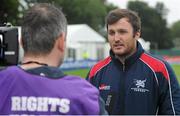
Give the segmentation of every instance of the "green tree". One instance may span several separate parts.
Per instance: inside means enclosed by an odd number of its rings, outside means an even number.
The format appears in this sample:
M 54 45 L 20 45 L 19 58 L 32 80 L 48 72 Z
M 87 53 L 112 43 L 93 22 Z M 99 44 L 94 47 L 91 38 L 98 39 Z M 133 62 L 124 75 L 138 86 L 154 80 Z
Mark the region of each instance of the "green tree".
M 141 37 L 146 40 L 151 42 L 151 48 L 166 49 L 171 48 L 173 47 L 173 43 L 171 40 L 170 28 L 169 30 L 167 27 L 167 23 L 165 18 L 167 11 L 168 10 L 164 7 L 163 3 L 157 3 L 155 8 L 149 7 L 147 3 L 146 2 L 138 1 L 132 1 L 128 2 L 128 8 L 137 12 L 141 18 L 142 24 Z
M 99 30 L 104 23 L 104 18 L 106 14 L 106 7 L 104 5 L 101 1 L 101 0 L 69 0 L 62 0 L 60 4 L 62 7 L 63 5 L 63 9 L 67 16 L 68 21 L 71 25 L 72 24 L 86 23 L 92 27 L 96 30 Z
M 174 23 L 173 24 L 171 27 L 171 33 L 173 38 L 173 42 L 174 42 L 176 48 L 179 48 L 180 46 L 180 20 Z
M 104 20 L 106 15 L 108 11 L 116 7 L 111 4 L 108 4 L 106 0 L 24 0 L 27 2 L 28 6 L 29 7 L 32 3 L 41 2 L 52 3 L 56 5 L 56 6 L 60 6 L 65 14 L 66 14 L 67 19 L 69 24 L 80 24 L 85 23 L 92 27 L 94 29 L 99 32 L 103 35 L 104 35 L 104 31 L 102 31 L 102 28 L 104 28 Z
M 173 24 L 171 27 L 172 37 L 175 38 L 180 38 L 180 20 L 174 23 Z
M 14 25 L 15 25 L 17 24 L 20 17 L 19 18 L 20 13 L 19 8 L 20 8 L 20 4 L 19 0 L 1 0 L 0 7 L 0 24 L 3 24 L 8 22 Z

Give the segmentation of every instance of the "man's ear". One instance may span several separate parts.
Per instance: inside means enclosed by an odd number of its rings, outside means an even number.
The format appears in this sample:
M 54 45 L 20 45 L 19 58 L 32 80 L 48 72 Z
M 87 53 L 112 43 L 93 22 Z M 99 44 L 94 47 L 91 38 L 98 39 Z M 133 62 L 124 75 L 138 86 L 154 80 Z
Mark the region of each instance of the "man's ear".
M 57 40 L 58 40 L 58 49 L 63 52 L 65 51 L 66 43 L 66 38 L 65 33 L 61 33 Z
M 140 31 L 139 31 L 135 33 L 135 39 L 138 40 L 139 39 L 141 34 Z

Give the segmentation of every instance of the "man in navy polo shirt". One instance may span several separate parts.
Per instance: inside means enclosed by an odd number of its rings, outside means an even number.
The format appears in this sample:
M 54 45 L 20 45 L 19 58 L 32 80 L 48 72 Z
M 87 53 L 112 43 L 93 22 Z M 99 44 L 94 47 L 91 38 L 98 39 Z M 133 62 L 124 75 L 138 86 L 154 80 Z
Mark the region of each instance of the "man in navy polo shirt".
M 94 85 L 99 89 L 101 97 L 105 100 L 106 109 L 108 110 L 109 114 L 128 115 L 154 115 L 158 114 L 163 115 L 171 115 L 180 114 L 180 88 L 178 82 L 174 73 L 172 69 L 168 63 L 144 51 L 144 50 L 138 40 L 140 37 L 141 28 L 141 24 L 140 17 L 135 12 L 125 9 L 116 9 L 111 11 L 110 11 L 106 18 L 107 30 L 108 36 L 108 40 L 111 48 L 110 51 L 110 56 L 94 65 L 90 71 L 87 79 Z

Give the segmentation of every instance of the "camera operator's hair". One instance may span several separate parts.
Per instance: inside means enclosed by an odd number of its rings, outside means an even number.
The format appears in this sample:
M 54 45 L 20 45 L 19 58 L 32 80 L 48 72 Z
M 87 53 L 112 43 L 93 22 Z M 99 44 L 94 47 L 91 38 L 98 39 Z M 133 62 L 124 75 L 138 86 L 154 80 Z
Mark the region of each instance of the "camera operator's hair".
M 116 9 L 111 11 L 110 11 L 108 15 L 107 15 L 105 20 L 107 29 L 108 29 L 108 25 L 111 25 L 115 23 L 119 20 L 123 18 L 127 18 L 130 24 L 132 25 L 134 33 L 136 32 L 140 32 L 141 28 L 141 20 L 137 13 L 133 11 L 126 9 Z
M 25 53 L 27 53 L 35 55 L 45 55 L 49 53 L 52 49 L 56 40 L 58 37 L 63 32 L 67 33 L 67 21 L 64 15 L 61 10 L 54 6 L 50 4 L 46 3 L 38 3 L 40 4 L 35 4 L 30 10 L 29 9 L 25 15 L 24 15 L 22 23 L 22 42 Z

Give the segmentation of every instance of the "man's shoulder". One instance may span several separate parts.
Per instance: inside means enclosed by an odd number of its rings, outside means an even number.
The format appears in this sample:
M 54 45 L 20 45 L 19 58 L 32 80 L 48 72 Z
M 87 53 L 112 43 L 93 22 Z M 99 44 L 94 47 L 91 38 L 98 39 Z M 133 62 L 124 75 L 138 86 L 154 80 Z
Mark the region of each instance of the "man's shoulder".
M 68 81 L 68 84 L 72 86 L 73 84 L 73 88 L 77 90 L 82 92 L 83 94 L 85 92 L 86 94 L 89 90 L 89 93 L 98 93 L 98 92 L 97 88 L 90 83 L 88 81 L 81 77 L 72 75 L 66 75 L 63 79 Z
M 73 83 L 83 85 L 92 86 L 93 87 L 87 80 L 82 77 L 74 75 L 67 75 L 63 77 L 65 78 L 63 79 L 69 80 Z
M 141 56 L 140 59 L 146 63 L 148 63 L 152 65 L 154 65 L 165 64 L 166 62 L 163 58 L 162 56 L 158 55 L 156 55 L 144 52 Z
M 93 77 L 96 73 L 109 64 L 111 61 L 112 60 L 110 56 L 96 63 L 91 69 L 89 75 L 89 77 Z
M 169 73 L 167 69 L 169 67 L 167 62 L 160 57 L 155 56 L 155 55 L 144 53 L 142 54 L 140 59 L 150 68 L 155 72 L 159 72 L 163 74 L 166 79 L 169 79 L 168 73 Z

